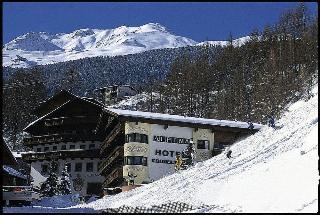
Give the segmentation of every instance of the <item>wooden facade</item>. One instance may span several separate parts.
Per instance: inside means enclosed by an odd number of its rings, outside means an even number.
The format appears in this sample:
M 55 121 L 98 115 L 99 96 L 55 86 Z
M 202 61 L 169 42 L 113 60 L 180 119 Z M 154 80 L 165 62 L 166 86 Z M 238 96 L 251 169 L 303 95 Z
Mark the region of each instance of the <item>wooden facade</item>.
M 95 131 L 99 117 L 103 107 L 102 104 L 90 98 L 79 97 L 72 94 L 67 91 L 63 90 L 41 104 L 34 112 L 39 118 L 30 124 L 23 130 L 30 135 L 23 140 L 24 145 L 34 152 L 22 154 L 23 160 L 33 165 L 35 169 L 48 163 L 52 160 L 62 162 L 61 169 L 68 162 L 74 161 L 74 172 L 76 163 L 82 161 L 81 174 L 79 177 L 85 180 L 85 177 L 95 177 L 94 171 L 92 174 L 91 169 L 97 169 L 95 163 L 101 162 L 101 158 L 99 157 L 100 145 L 104 138 L 102 134 Z M 91 193 L 94 188 L 93 184 L 102 184 L 94 179 L 89 179 L 87 187 L 91 189 L 87 193 Z M 86 172 L 85 168 L 89 161 L 90 166 L 90 172 Z M 75 178 L 79 172 L 75 172 L 70 175 Z M 95 162 L 90 164 L 90 159 Z M 42 174 L 41 170 L 37 169 L 38 172 Z M 90 148 L 92 144 L 95 148 Z M 96 177 L 101 179 L 101 176 Z

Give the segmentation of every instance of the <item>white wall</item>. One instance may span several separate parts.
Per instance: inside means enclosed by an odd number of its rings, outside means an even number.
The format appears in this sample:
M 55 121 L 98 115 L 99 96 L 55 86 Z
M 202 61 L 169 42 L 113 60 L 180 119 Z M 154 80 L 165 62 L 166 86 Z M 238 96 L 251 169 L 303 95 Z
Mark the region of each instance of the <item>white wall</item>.
M 59 170 L 57 175 L 58 175 L 59 180 L 63 169 L 66 163 L 71 163 L 71 170 L 70 174 L 72 193 L 79 193 L 83 195 L 86 195 L 87 187 L 87 183 L 90 182 L 102 183 L 104 179 L 104 176 L 99 175 L 98 170 L 98 163 L 100 160 L 98 157 L 99 155 L 97 154 L 97 158 L 89 159 L 91 158 L 82 158 L 84 159 L 76 158 L 72 159 L 68 157 L 66 160 L 58 159 Z M 42 175 L 41 170 L 42 170 L 41 165 L 46 164 L 50 165 L 50 161 L 37 161 L 31 163 L 31 173 L 30 173 L 34 180 L 33 185 L 38 187 L 44 181 L 45 181 L 49 174 Z M 73 142 L 55 144 L 51 145 L 51 146 L 47 144 L 39 146 L 34 146 L 34 149 L 41 148 L 42 152 L 45 146 L 49 146 L 49 151 L 53 151 L 52 150 L 53 145 L 57 145 L 59 151 L 62 145 L 67 145 L 67 151 L 70 145 L 75 145 L 75 149 L 80 149 L 80 145 L 87 145 L 86 149 L 89 149 L 89 144 L 95 144 L 95 148 L 100 148 L 101 142 L 97 141 L 94 142 L 90 141 L 85 142 L 77 142 L 75 143 Z M 84 184 L 82 190 L 78 192 L 73 189 L 73 182 L 72 180 L 76 178 L 78 174 L 84 180 Z M 86 172 L 86 163 L 90 163 L 88 162 L 93 162 L 93 172 Z M 75 172 L 75 163 L 82 163 L 82 172 Z
M 162 177 L 167 174 L 174 173 L 174 164 L 176 157 L 176 152 L 181 152 L 187 148 L 188 144 L 182 144 L 162 142 L 157 142 L 153 140 L 154 136 L 162 136 L 169 137 L 184 138 L 188 139 L 192 138 L 192 134 L 193 130 L 192 128 L 172 126 L 170 126 L 166 129 L 164 129 L 164 125 L 157 125 L 153 124 L 151 127 L 151 135 L 149 135 L 149 154 L 148 158 L 149 180 L 156 180 Z M 156 160 L 161 161 L 171 161 L 173 164 L 163 163 L 156 163 Z M 156 156 L 156 150 L 161 150 L 161 155 L 157 154 Z M 170 153 L 166 156 L 167 152 Z

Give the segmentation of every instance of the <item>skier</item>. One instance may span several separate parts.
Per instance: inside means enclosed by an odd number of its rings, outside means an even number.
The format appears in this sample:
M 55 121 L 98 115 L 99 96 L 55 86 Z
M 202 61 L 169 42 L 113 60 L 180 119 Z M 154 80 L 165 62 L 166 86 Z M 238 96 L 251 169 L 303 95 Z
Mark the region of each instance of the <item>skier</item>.
M 233 158 L 231 156 L 232 150 L 229 150 L 226 155 L 228 159 Z
M 268 119 L 268 126 L 274 128 L 275 130 L 275 121 L 273 116 L 269 115 L 267 115 Z
M 188 145 L 186 149 L 182 152 L 184 153 L 182 153 L 184 158 L 186 158 L 185 161 L 186 161 L 186 165 L 189 166 L 194 164 L 194 157 L 195 159 L 194 154 L 195 150 L 193 146 L 193 143 L 192 138 Z
M 180 155 L 176 155 L 175 165 L 175 169 L 176 171 L 180 170 L 182 162 L 182 159 Z
M 249 129 L 252 134 L 253 132 L 253 130 L 254 126 L 252 122 L 251 121 L 250 119 L 248 122 L 249 125 L 248 128 Z

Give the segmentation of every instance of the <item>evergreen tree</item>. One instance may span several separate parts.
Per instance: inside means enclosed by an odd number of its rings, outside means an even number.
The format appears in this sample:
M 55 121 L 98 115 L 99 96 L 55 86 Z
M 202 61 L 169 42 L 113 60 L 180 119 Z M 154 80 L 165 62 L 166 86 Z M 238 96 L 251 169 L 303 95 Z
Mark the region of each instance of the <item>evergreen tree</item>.
M 59 190 L 60 194 L 64 195 L 71 194 L 71 184 L 68 171 L 67 172 L 67 167 L 66 165 L 62 172 L 62 176 L 60 181 L 61 181 L 59 185 Z
M 58 178 L 56 174 L 56 171 L 58 166 L 57 162 L 53 161 L 52 161 L 50 165 L 49 172 L 49 176 L 46 180 L 46 181 L 42 183 L 40 190 L 40 193 L 43 195 L 41 196 L 51 197 L 59 194 L 58 183 Z

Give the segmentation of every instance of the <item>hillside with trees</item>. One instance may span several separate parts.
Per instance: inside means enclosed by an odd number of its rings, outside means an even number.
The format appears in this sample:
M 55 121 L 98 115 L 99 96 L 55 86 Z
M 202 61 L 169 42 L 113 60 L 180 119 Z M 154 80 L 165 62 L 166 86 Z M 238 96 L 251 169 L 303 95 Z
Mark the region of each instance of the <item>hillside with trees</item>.
M 154 85 L 149 88 L 148 95 L 155 94 L 159 96 L 149 96 L 146 104 L 144 104 L 144 109 L 149 111 L 191 116 L 210 118 L 260 122 L 264 123 L 266 115 L 270 114 L 276 116 L 283 110 L 289 102 L 293 102 L 304 96 L 310 96 L 309 92 L 313 82 L 317 81 L 318 73 L 318 17 L 311 16 L 305 5 L 302 4 L 298 7 L 284 12 L 277 23 L 273 25 L 266 25 L 263 31 L 254 30 L 250 35 L 250 39 L 242 46 L 234 46 L 230 37 L 228 45 L 220 52 L 213 55 L 209 45 L 203 47 L 202 54 L 194 60 L 188 52 L 176 59 L 172 64 L 166 79 L 160 83 L 160 80 L 153 81 Z

